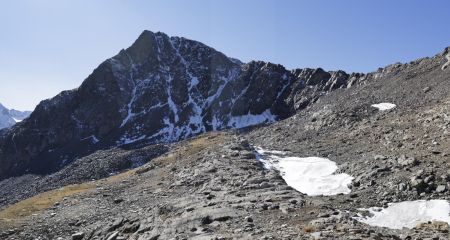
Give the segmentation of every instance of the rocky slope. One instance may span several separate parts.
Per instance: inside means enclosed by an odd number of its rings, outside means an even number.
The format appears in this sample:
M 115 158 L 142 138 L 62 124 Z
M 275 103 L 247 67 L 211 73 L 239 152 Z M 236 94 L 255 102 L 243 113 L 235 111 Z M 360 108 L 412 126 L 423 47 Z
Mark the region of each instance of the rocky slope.
M 150 143 L 167 143 L 181 140 L 207 131 L 231 128 L 240 128 L 262 123 L 268 123 L 287 118 L 332 90 L 349 87 L 375 78 L 379 74 L 348 74 L 342 71 L 328 72 L 321 69 L 298 69 L 290 71 L 279 65 L 256 61 L 244 64 L 198 42 L 178 37 L 169 37 L 162 33 L 154 33 L 145 30 L 132 46 L 104 62 L 87 78 L 79 88 L 63 92 L 51 99 L 42 101 L 28 119 L 0 134 L 0 179 L 27 173 L 47 173 L 57 170 L 76 159 L 97 150 L 139 142 Z
M 149 163 L 137 169 L 104 179 L 73 185 L 43 193 L 5 208 L 0 213 L 0 236 L 4 239 L 157 239 L 448 239 L 449 225 L 437 223 L 424 224 L 412 229 L 393 230 L 370 226 L 356 221 L 353 217 L 358 216 L 358 208 L 370 206 L 372 199 L 380 194 L 376 191 L 360 192 L 359 187 L 353 194 L 330 196 L 307 196 L 287 186 L 277 171 L 264 169 L 261 163 L 256 160 L 253 149 L 247 140 L 232 133 L 212 133 L 188 141 L 175 144 L 170 152 L 154 159 Z M 394 175 L 392 172 L 380 172 L 375 186 L 388 183 L 384 174 Z M 399 193 L 396 188 L 384 188 L 385 198 Z M 367 167 L 355 161 L 355 169 Z M 366 186 L 366 179 L 362 178 L 361 186 Z M 446 198 L 448 194 L 438 193 L 441 197 Z
M 0 129 L 7 128 L 8 128 L 19 122 L 23 120 L 29 116 L 31 112 L 29 111 L 20 111 L 13 109 L 8 109 L 1 104 L 0 105 Z
M 226 107 L 218 109 L 208 116 L 231 116 L 216 125 L 206 121 L 200 136 L 178 142 L 155 145 L 149 143 L 176 141 L 165 137 L 188 128 L 183 124 L 181 110 L 177 110 L 178 122 L 172 107 L 162 106 L 170 116 L 167 125 L 173 124 L 171 134 L 153 138 L 122 145 L 123 134 L 113 134 L 102 137 L 88 132 L 83 146 L 78 142 L 53 148 L 60 154 L 74 150 L 73 156 L 80 156 L 80 145 L 88 149 L 71 164 L 62 164 L 59 170 L 43 176 L 33 173 L 9 178 L 0 182 L 0 239 L 107 239 L 111 240 L 130 239 L 449 239 L 450 226 L 445 222 L 429 221 L 411 228 L 393 229 L 371 226 L 357 221 L 356 217 L 371 216 L 365 209 L 372 207 L 386 207 L 390 203 L 410 200 L 449 199 L 450 182 L 449 137 L 450 70 L 447 66 L 450 52 L 447 48 L 443 53 L 404 64 L 394 64 L 368 74 L 345 74 L 341 72 L 328 73 L 321 70 L 293 70 L 286 73 L 290 83 L 268 89 L 263 88 L 247 96 L 246 92 L 263 85 L 272 74 L 277 65 L 253 62 L 245 65 L 229 58 L 230 67 L 236 66 L 239 71 L 238 78 L 225 85 L 241 81 L 254 82 L 236 101 L 244 96 L 253 104 L 243 105 L 256 110 L 258 92 L 272 96 L 273 109 L 261 103 L 261 109 L 253 115 L 269 110 L 278 117 L 276 122 L 246 128 L 201 134 L 204 131 L 233 127 L 228 124 L 235 115 L 223 112 Z M 351 193 L 328 196 L 308 196 L 287 185 L 276 169 L 266 169 L 254 151 L 256 147 L 285 152 L 288 156 L 309 157 L 325 157 L 337 163 L 338 171 L 354 177 L 350 186 Z M 120 132 L 135 121 L 151 121 L 141 117 L 136 100 L 141 98 L 137 90 L 122 102 L 132 111 L 125 111 L 117 119 L 115 130 Z M 75 96 L 91 77 L 80 88 L 57 97 L 62 101 L 55 105 L 69 107 L 71 95 Z M 4 132 L 4 136 L 26 130 L 29 119 Z M 380 103 L 393 103 L 395 108 L 383 112 L 371 105 Z M 268 118 L 257 118 L 252 124 L 267 122 Z M 255 65 L 270 66 L 270 70 L 249 67 Z M 179 135 L 180 139 L 197 134 L 193 130 L 187 135 Z M 177 109 L 188 109 L 189 104 L 180 104 Z M 127 169 L 143 164 L 143 166 L 123 172 Z M 40 157 L 32 160 L 43 163 Z M 142 99 L 142 104 L 152 101 Z M 229 91 L 224 86 L 223 94 Z

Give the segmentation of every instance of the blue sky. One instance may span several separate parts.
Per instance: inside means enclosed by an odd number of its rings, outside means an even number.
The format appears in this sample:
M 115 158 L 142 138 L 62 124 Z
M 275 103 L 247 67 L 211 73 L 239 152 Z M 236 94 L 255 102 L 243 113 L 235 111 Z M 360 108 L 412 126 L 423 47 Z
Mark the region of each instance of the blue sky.
M 368 72 L 394 62 L 407 62 L 416 58 L 434 55 L 450 45 L 449 17 L 450 1 L 444 0 L 425 1 L 419 0 L 352 0 L 340 1 L 311 0 L 307 1 L 295 0 L 210 0 L 162 0 L 158 1 L 144 0 L 17 0 L 0 2 L 0 102 L 6 106 L 23 110 L 33 109 L 40 100 L 51 97 L 63 90 L 77 87 L 101 62 L 117 53 L 120 49 L 128 47 L 144 29 L 164 32 L 170 35 L 182 36 L 203 42 L 232 57 L 238 58 L 243 61 L 262 60 L 283 64 L 288 68 L 321 67 L 327 70 L 340 69 L 351 72 Z

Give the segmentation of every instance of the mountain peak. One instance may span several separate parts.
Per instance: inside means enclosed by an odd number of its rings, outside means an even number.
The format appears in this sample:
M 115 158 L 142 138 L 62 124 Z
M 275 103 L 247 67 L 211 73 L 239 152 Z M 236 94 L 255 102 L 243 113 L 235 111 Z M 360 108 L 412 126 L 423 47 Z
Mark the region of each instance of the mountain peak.
M 154 55 L 157 54 L 157 36 L 159 36 L 162 34 L 156 34 L 150 31 L 146 30 L 139 35 L 139 36 L 135 42 L 128 48 L 124 51 L 129 55 L 126 57 L 129 62 L 132 59 L 137 62 L 142 62 L 147 59 L 150 55 Z
M 207 132 L 233 128 L 237 129 L 260 124 L 266 124 L 290 117 L 297 112 L 308 107 L 320 98 L 336 89 L 348 88 L 378 78 L 391 72 L 368 74 L 347 74 L 342 71 L 327 72 L 320 68 L 288 70 L 281 65 L 259 61 L 255 61 L 245 64 L 199 42 L 180 37 L 170 37 L 163 33 L 144 30 L 130 47 L 104 62 L 88 77 L 78 89 L 66 91 L 51 99 L 43 101 L 32 114 L 29 120 L 8 131 L 0 140 L 0 176 L 5 177 L 20 174 L 27 170 L 34 172 L 48 172 L 62 167 L 75 159 L 102 148 L 136 144 L 150 144 L 175 142 Z
M 29 116 L 31 112 L 29 111 L 20 111 L 13 109 L 9 109 L 0 103 L 0 129 L 7 128 L 8 128 L 19 122 L 23 120 Z

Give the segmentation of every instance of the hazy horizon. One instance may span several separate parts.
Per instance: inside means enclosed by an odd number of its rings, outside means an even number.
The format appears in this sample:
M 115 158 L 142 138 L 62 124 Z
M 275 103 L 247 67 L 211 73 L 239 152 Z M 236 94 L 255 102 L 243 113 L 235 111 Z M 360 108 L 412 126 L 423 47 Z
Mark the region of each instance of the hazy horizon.
M 114 0 L 80 1 L 75 2 L 50 0 L 38 1 L 26 0 L 1 3 L 0 25 L 3 31 L 0 41 L 0 82 L 0 103 L 7 107 L 22 110 L 32 110 L 41 100 L 49 98 L 64 90 L 76 88 L 100 63 L 116 54 L 122 49 L 129 47 L 143 30 L 160 31 L 172 36 L 180 36 L 202 42 L 229 56 L 243 61 L 260 60 L 281 64 L 289 69 L 311 67 L 319 67 L 329 70 L 343 70 L 349 72 L 369 72 L 396 62 L 406 62 L 439 53 L 450 44 L 450 32 L 445 31 L 450 2 L 436 1 L 432 4 L 416 0 L 364 2 L 355 0 L 343 2 L 317 1 L 286 1 L 281 3 L 273 0 L 257 1 L 239 1 L 235 0 L 223 2 L 211 1 L 126 1 Z

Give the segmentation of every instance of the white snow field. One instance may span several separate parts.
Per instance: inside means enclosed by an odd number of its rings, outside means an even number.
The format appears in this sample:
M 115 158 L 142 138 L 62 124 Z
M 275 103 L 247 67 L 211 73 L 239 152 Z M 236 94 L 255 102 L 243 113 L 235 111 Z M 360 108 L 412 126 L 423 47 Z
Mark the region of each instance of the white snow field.
M 381 111 L 389 110 L 395 108 L 396 106 L 395 104 L 389 103 L 377 103 L 379 104 L 374 104 L 370 106 L 377 108 Z
M 390 203 L 388 207 L 383 209 L 383 208 L 374 207 L 367 209 L 361 209 L 363 210 L 367 210 L 374 215 L 370 217 L 357 217 L 354 219 L 372 226 L 384 227 L 392 229 L 413 228 L 421 223 L 425 223 L 429 221 L 442 221 L 450 224 L 450 203 L 446 200 L 418 200 L 416 201 L 409 201 L 394 203 Z
M 325 158 L 313 157 L 299 158 L 301 157 L 287 157 L 287 153 L 278 151 L 269 151 L 261 148 L 257 148 L 257 159 L 264 163 L 265 167 L 269 169 L 274 168 L 280 171 L 281 175 L 288 185 L 300 192 L 304 193 L 310 196 L 327 195 L 347 194 L 352 191 L 348 188 L 354 178 L 346 173 L 334 174 L 338 168 L 335 162 Z
M 256 115 L 249 113 L 246 115 L 230 117 L 230 119 L 228 123 L 228 127 L 241 128 L 259 124 L 260 123 L 271 123 L 276 121 L 277 117 L 271 113 L 270 109 L 267 109 L 267 110 L 260 114 Z

